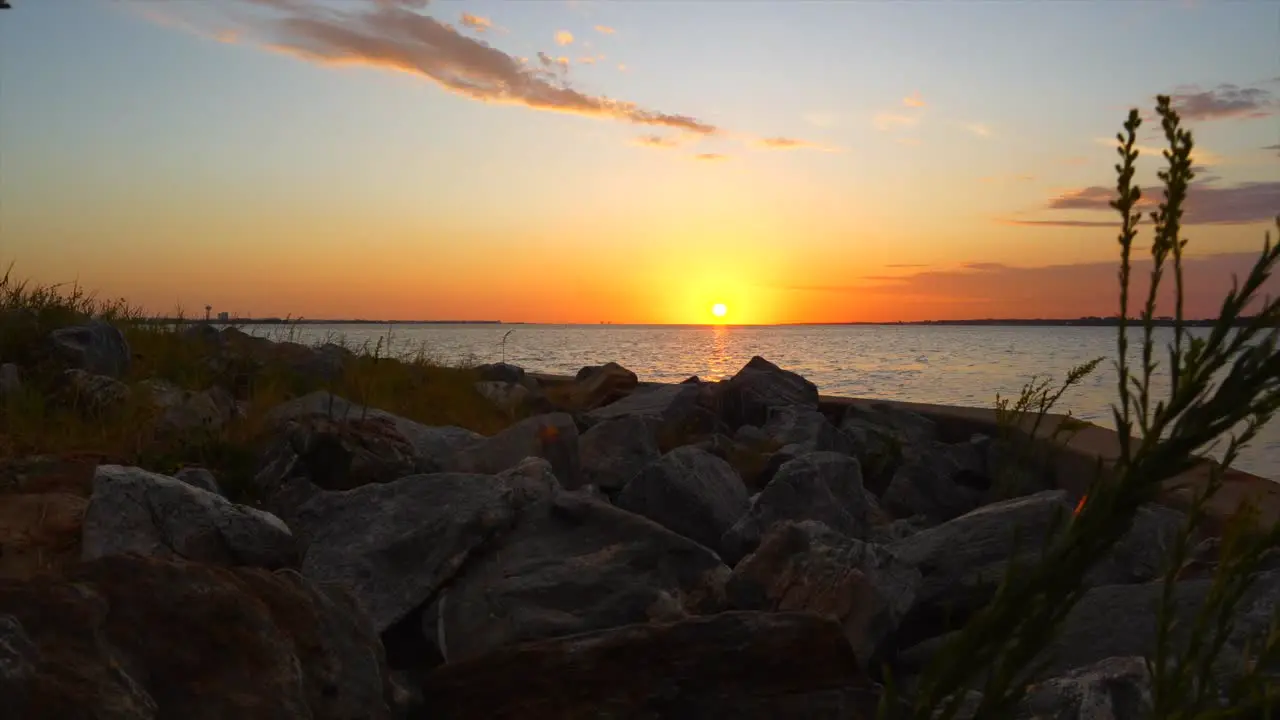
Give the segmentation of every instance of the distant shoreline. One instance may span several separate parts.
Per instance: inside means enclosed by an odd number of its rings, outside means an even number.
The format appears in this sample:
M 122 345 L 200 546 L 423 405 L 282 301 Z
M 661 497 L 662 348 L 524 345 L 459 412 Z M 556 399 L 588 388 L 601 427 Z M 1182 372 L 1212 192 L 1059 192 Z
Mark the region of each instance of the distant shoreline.
M 988 319 L 873 322 L 787 323 L 756 325 L 726 324 L 726 327 L 791 327 L 864 326 L 989 326 L 1054 327 L 1070 326 L 1089 327 L 1116 327 L 1120 325 L 1119 318 L 1082 317 L 1070 319 Z M 618 327 L 627 325 L 608 323 L 593 324 L 579 323 L 536 323 L 493 320 L 379 320 L 345 319 L 233 318 L 225 321 L 210 318 L 209 323 L 224 325 L 493 325 L 511 326 L 570 325 L 581 327 Z M 1187 327 L 1211 327 L 1216 321 L 1212 319 L 1187 319 L 1183 324 Z M 709 327 L 713 324 L 655 324 L 637 323 L 632 326 Z M 160 318 L 150 321 L 158 323 L 201 322 L 187 318 Z M 1152 322 L 1155 327 L 1173 327 L 1173 318 L 1158 318 Z M 1132 327 L 1142 327 L 1142 320 L 1131 318 L 1128 324 Z M 1245 317 L 1234 324 L 1238 327 L 1248 324 L 1253 319 Z

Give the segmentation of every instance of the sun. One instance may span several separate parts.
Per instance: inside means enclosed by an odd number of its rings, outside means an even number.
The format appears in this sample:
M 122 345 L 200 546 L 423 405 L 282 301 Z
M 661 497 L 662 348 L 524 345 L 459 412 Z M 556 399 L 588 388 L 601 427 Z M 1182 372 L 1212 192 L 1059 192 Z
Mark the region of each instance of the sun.
M 718 318 L 723 318 L 727 313 L 727 306 L 723 303 L 717 303 L 712 306 L 711 311 L 714 316 Z

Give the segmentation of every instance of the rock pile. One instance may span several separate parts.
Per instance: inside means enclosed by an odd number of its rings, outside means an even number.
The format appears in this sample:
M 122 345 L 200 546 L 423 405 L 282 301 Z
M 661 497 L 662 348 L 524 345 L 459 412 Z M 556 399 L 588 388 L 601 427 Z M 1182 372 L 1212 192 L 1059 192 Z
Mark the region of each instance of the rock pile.
M 491 438 L 453 427 L 429 427 L 319 391 L 275 408 L 254 483 L 261 507 L 239 505 L 221 496 L 217 477 L 194 468 L 175 478 L 114 464 L 97 464 L 80 533 L 80 561 L 60 575 L 0 579 L 0 706 L 20 717 L 205 718 L 578 718 L 619 717 L 872 718 L 885 666 L 907 685 L 950 633 L 994 594 L 1010 556 L 1033 556 L 1034 542 L 1074 503 L 1045 476 L 999 477 L 1001 441 L 983 437 L 947 437 L 927 418 L 884 405 L 827 407 L 811 382 L 757 357 L 727 381 L 650 386 L 616 364 L 584 369 L 566 394 L 572 407 L 554 407 L 548 387 L 511 365 L 484 366 L 477 391 L 521 418 Z M 1053 653 L 1052 678 L 1036 687 L 1025 702 L 1027 717 L 1092 717 L 1084 706 L 1112 692 L 1114 718 L 1139 718 L 1148 686 L 1140 657 L 1153 642 L 1149 609 L 1163 552 L 1182 520 L 1176 511 L 1150 506 L 1127 537 L 1090 572 L 1089 590 Z M 86 377 L 111 379 L 128 359 L 116 337 L 97 326 L 57 337 L 57 347 Z M 192 423 L 234 422 L 235 405 L 221 389 L 193 395 L 153 387 L 175 433 Z M 1280 572 L 1272 571 L 1256 586 L 1227 645 L 1236 660 L 1247 641 L 1266 631 L 1267 608 L 1280 601 Z M 330 373 L 337 350 L 288 350 L 306 372 Z M 1189 609 L 1204 595 L 1206 580 L 1191 578 L 1177 588 Z

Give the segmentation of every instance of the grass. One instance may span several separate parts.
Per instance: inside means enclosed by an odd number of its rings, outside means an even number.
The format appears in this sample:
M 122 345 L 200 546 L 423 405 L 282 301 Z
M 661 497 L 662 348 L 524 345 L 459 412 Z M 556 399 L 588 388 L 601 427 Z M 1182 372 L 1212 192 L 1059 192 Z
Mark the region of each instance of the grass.
M 264 434 L 266 413 L 280 402 L 317 390 L 327 390 L 362 405 L 378 408 L 429 425 L 456 425 L 490 435 L 512 422 L 473 388 L 479 376 L 472 366 L 440 364 L 422 348 L 390 357 L 391 333 L 370 344 L 351 346 L 332 336 L 310 347 L 301 343 L 296 323 L 273 328 L 273 347 L 240 332 L 228 332 L 230 352 L 218 353 L 207 340 L 190 331 L 196 323 L 152 320 L 122 300 L 102 301 L 75 285 L 39 286 L 17 280 L 8 271 L 0 279 L 0 362 L 17 362 L 22 370 L 23 388 L 0 399 L 0 459 L 44 455 L 90 455 L 170 473 L 183 465 L 203 465 L 217 472 L 230 495 L 243 486 L 255 468 Z M 135 357 L 124 383 L 135 388 L 140 381 L 158 378 L 190 391 L 202 391 L 216 384 L 233 390 L 244 412 L 242 418 L 211 432 L 186 434 L 179 438 L 160 437 L 155 431 L 158 410 L 145 392 L 134 391 L 126 401 L 105 410 L 90 409 L 79 398 L 54 391 L 60 382 L 41 351 L 51 330 L 91 319 L 102 318 L 121 328 Z M 319 345 L 335 358 L 336 372 L 325 376 L 308 367 Z
M 1118 135 L 1117 196 L 1112 205 L 1120 215 L 1119 311 L 1116 367 L 1119 381 L 1113 413 L 1121 450 L 1111 467 L 1101 466 L 1077 509 L 1045 542 L 1039 562 L 1011 566 L 993 601 L 973 617 L 928 667 L 913 698 L 897 698 L 891 676 L 880 714 L 926 720 L 955 718 L 971 687 L 983 691 L 973 718 L 1012 718 L 1029 687 L 1044 675 L 1044 651 L 1057 636 L 1065 618 L 1084 593 L 1084 573 L 1128 531 L 1140 506 L 1158 500 L 1177 476 L 1205 463 L 1203 455 L 1226 444 L 1221 463 L 1208 463 L 1209 481 L 1195 489 L 1183 531 L 1167 557 L 1162 600 L 1154 607 L 1159 639 L 1146 660 L 1152 683 L 1153 718 L 1269 717 L 1280 710 L 1280 685 L 1275 674 L 1280 657 L 1280 608 L 1276 609 L 1271 633 L 1253 648 L 1237 679 L 1223 687 L 1215 673 L 1238 607 L 1266 553 L 1280 547 L 1280 525 L 1262 526 L 1254 509 L 1245 506 L 1227 525 L 1211 591 L 1181 641 L 1176 641 L 1172 598 L 1197 528 L 1205 522 L 1207 504 L 1223 486 L 1225 469 L 1280 408 L 1280 354 L 1277 350 L 1280 301 L 1260 295 L 1260 289 L 1274 271 L 1280 252 L 1268 234 L 1254 267 L 1224 298 L 1219 315 L 1206 338 L 1192 338 L 1185 330 L 1182 211 L 1193 175 L 1193 140 L 1166 96 L 1159 96 L 1156 109 L 1168 146 L 1162 171 L 1163 200 L 1151 214 L 1153 267 L 1149 292 L 1135 318 L 1141 325 L 1141 364 L 1135 368 L 1128 363 L 1131 262 L 1142 216 L 1136 209 L 1142 193 L 1133 183 L 1141 116 L 1134 108 Z M 1168 396 L 1156 400 L 1152 379 L 1162 370 L 1154 342 L 1157 291 L 1168 273 L 1175 285 L 1174 338 L 1167 348 L 1164 370 L 1170 378 Z M 1021 403 L 999 406 L 1020 422 L 1032 411 L 1038 423 L 1052 404 L 1031 401 L 1061 397 L 1032 382 Z

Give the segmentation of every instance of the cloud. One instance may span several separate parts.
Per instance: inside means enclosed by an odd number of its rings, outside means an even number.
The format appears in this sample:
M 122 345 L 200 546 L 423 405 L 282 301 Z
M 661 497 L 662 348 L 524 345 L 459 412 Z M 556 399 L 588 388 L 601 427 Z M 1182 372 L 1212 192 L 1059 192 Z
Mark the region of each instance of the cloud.
M 758 147 L 777 150 L 791 150 L 808 149 L 824 151 L 830 151 L 831 149 L 816 143 L 803 140 L 785 137 L 768 137 L 755 140 L 753 144 Z
M 1280 144 L 1274 144 L 1276 145 L 1265 146 L 1261 149 L 1265 151 L 1276 151 L 1277 155 L 1280 156 Z
M 922 142 L 919 138 L 903 136 L 895 138 L 894 142 L 901 145 L 912 147 L 920 146 Z
M 1197 145 L 1192 151 L 1193 159 L 1197 164 L 1198 168 L 1202 169 L 1207 166 L 1222 165 L 1227 161 L 1220 155 Z M 1135 143 L 1134 147 L 1139 153 L 1140 157 L 1147 157 L 1162 160 L 1165 147 Z M 1114 150 L 1118 146 L 1115 138 L 1099 138 L 1094 139 L 1094 143 L 1110 148 Z
M 928 264 L 908 263 L 902 263 L 898 264 L 888 264 L 883 267 L 898 269 L 915 269 L 928 267 Z
M 926 103 L 920 96 L 918 91 L 911 95 L 903 98 L 902 102 L 906 107 L 917 108 L 925 107 Z
M 1185 120 L 1213 120 L 1233 118 L 1260 118 L 1275 114 L 1280 107 L 1276 97 L 1268 90 L 1257 87 L 1241 87 L 1227 82 L 1209 90 L 1200 90 L 1194 87 L 1183 88 L 1171 96 L 1172 104 Z
M 612 35 L 616 33 L 615 29 L 611 27 L 603 25 L 595 25 L 594 28 L 599 33 L 607 35 Z
M 597 62 L 597 58 L 592 56 L 586 56 L 580 57 L 576 61 L 580 64 L 594 64 Z
M 680 140 L 675 137 L 650 134 L 633 138 L 632 144 L 645 147 L 664 148 L 674 148 L 680 144 Z
M 464 12 L 461 16 L 460 23 L 465 27 L 477 33 L 483 33 L 492 29 L 492 22 L 487 18 Z
M 563 74 L 568 72 L 569 66 L 569 59 L 563 56 L 557 57 L 552 57 L 539 50 L 537 57 L 542 67 L 547 70 L 556 73 Z
M 965 125 L 965 129 L 974 134 L 981 137 L 987 137 L 991 136 L 992 132 L 986 125 L 979 123 L 972 123 Z
M 886 320 L 916 318 L 954 319 L 995 318 L 1074 318 L 1084 316 L 1110 316 L 1116 314 L 1118 248 L 1115 261 L 1030 267 L 1022 267 L 993 262 L 973 262 L 956 269 L 936 269 L 894 276 L 868 276 L 859 282 L 840 285 L 786 286 L 785 290 L 846 295 L 869 306 L 893 308 Z M 1223 296 L 1231 288 L 1232 274 L 1244 277 L 1258 256 L 1248 252 L 1185 257 L 1185 312 L 1188 318 L 1216 317 Z M 1147 294 L 1151 266 L 1149 255 L 1135 257 L 1131 291 L 1138 298 Z M 1165 282 L 1158 303 L 1158 314 L 1173 314 L 1172 282 Z M 1280 277 L 1275 277 L 1263 287 L 1263 294 L 1280 292 Z
M 819 127 L 825 128 L 834 127 L 838 122 L 838 118 L 837 114 L 828 112 L 811 112 L 803 114 L 803 119 L 810 124 Z
M 577 91 L 547 70 L 563 66 L 559 58 L 542 60 L 542 68 L 532 67 L 481 40 L 462 35 L 454 27 L 406 8 L 404 1 L 383 0 L 370 4 L 343 3 L 341 10 L 286 0 L 255 0 L 274 12 L 274 16 L 256 19 L 255 29 L 266 36 L 265 47 L 325 65 L 365 65 L 406 72 L 421 76 L 458 95 L 482 102 L 522 105 L 530 109 L 571 114 L 711 135 L 719 132 L 719 127 L 687 115 L 662 112 L 638 106 L 634 103 Z
M 718 153 L 699 153 L 694 156 L 694 159 L 700 161 L 720 161 L 729 159 L 727 155 Z
M 555 33 L 555 41 L 557 45 L 563 46 L 567 46 L 573 43 L 574 37 L 572 33 L 568 31 L 562 30 Z
M 873 123 L 878 130 L 885 131 L 901 128 L 917 126 L 921 118 L 917 115 L 911 115 L 883 112 L 877 114 L 873 119 Z
M 1196 182 L 1191 186 L 1186 202 L 1183 222 L 1187 225 L 1221 225 L 1254 223 L 1272 220 L 1280 213 L 1280 182 L 1248 182 L 1229 187 L 1220 187 L 1210 182 Z M 1108 211 L 1115 214 L 1109 203 L 1116 196 L 1113 188 L 1092 186 L 1059 194 L 1049 200 L 1045 209 L 1072 211 Z M 1118 217 L 1110 220 L 1023 220 L 1019 219 L 1003 220 L 1004 224 L 1041 226 L 1082 227 L 1118 226 Z M 1157 192 L 1148 192 L 1138 204 L 1144 210 L 1153 210 L 1159 202 Z

